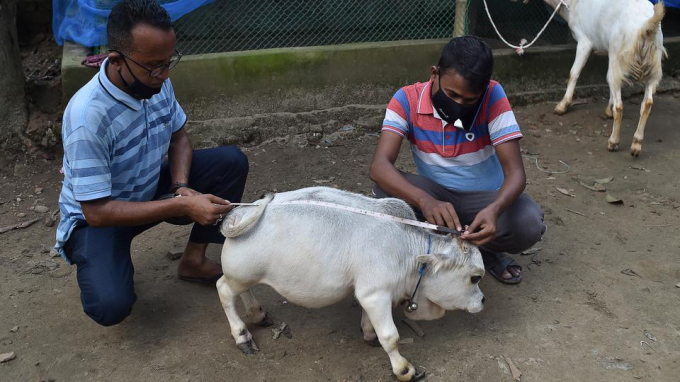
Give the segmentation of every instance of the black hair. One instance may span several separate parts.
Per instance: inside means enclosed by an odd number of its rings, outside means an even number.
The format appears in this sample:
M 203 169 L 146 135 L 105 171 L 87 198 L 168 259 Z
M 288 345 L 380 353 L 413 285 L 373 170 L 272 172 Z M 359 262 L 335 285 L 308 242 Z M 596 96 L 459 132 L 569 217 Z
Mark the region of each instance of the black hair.
M 464 36 L 451 39 L 443 49 L 438 65 L 440 72 L 440 76 L 453 69 L 465 79 L 470 90 L 474 92 L 483 92 L 488 85 L 492 75 L 493 69 L 493 56 L 491 50 L 487 44 L 479 38 L 472 36 Z
M 145 24 L 166 31 L 173 29 L 172 23 L 168 12 L 155 0 L 124 0 L 112 8 L 107 24 L 108 47 L 112 50 L 117 50 L 128 53 L 133 46 L 132 29 L 139 24 Z

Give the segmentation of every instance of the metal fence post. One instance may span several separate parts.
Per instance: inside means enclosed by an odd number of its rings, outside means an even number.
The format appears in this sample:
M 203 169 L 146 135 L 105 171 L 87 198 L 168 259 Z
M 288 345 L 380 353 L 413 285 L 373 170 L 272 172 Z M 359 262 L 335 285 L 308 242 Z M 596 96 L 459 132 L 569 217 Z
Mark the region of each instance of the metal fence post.
M 454 26 L 453 37 L 458 37 L 466 34 L 466 20 L 468 5 L 468 0 L 456 0 L 456 4 Z

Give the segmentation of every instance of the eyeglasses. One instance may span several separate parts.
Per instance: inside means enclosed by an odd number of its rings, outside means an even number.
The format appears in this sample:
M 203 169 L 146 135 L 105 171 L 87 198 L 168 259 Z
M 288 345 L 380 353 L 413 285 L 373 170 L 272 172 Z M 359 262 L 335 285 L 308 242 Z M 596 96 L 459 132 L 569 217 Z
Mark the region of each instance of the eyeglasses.
M 121 55 L 125 58 L 131 61 L 140 67 L 144 69 L 149 73 L 149 77 L 155 78 L 161 75 L 166 69 L 170 70 L 177 66 L 177 65 L 181 59 L 182 55 L 176 48 L 175 50 L 175 55 L 173 55 L 168 63 L 164 64 L 151 68 L 139 63 L 124 53 L 118 50 L 108 50 L 111 52 L 115 52 Z

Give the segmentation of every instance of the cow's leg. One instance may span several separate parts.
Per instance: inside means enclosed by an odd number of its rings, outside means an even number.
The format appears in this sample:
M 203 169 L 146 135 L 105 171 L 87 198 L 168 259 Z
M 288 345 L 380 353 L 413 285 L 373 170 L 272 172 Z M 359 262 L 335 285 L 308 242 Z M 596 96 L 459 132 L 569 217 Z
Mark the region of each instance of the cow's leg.
M 362 308 L 361 328 L 363 335 L 364 341 L 371 346 L 376 347 L 381 346 L 374 328 L 371 322 L 365 309 Z
M 621 96 L 622 74 L 616 63 L 616 58 L 609 57 L 609 68 L 607 78 L 613 98 L 613 113 L 614 119 L 612 131 L 610 138 L 608 140 L 608 151 L 615 151 L 619 149 L 620 133 L 623 115 L 623 105 Z
M 640 118 L 638 126 L 635 132 L 630 152 L 633 157 L 638 157 L 641 152 L 642 144 L 644 137 L 645 126 L 653 104 L 653 94 L 655 93 L 657 84 L 655 80 L 647 84 L 644 98 L 641 105 Z
M 415 379 L 416 375 L 416 370 L 398 351 L 399 334 L 393 320 L 391 298 L 389 294 L 385 293 L 383 294 L 373 294 L 365 296 L 357 296 L 361 305 L 366 312 L 374 328 L 380 343 L 389 356 L 393 372 L 400 381 L 411 381 Z
M 258 349 L 251 334 L 247 329 L 245 324 L 238 315 L 235 305 L 237 296 L 242 293 L 248 290 L 248 287 L 240 285 L 233 280 L 228 280 L 225 275 L 218 280 L 216 285 L 220 300 L 231 327 L 231 333 L 236 342 L 238 348 L 247 354 L 254 354 Z
M 253 294 L 251 289 L 249 289 L 240 295 L 245 307 L 248 316 L 254 324 L 258 325 L 262 327 L 268 327 L 274 324 L 273 323 L 267 313 L 262 307 L 258 301 Z
M 581 72 L 587 61 L 592 50 L 592 44 L 586 37 L 582 36 L 576 40 L 578 41 L 575 60 L 570 71 L 570 76 L 566 92 L 560 103 L 556 106 L 555 111 L 559 116 L 565 113 L 569 105 L 571 105 L 576 84 Z

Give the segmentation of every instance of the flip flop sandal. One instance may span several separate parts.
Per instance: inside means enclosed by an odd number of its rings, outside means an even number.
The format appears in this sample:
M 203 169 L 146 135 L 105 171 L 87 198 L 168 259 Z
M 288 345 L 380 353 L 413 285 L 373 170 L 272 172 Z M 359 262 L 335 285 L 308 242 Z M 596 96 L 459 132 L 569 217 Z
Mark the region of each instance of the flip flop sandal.
M 220 274 L 210 277 L 206 278 L 196 277 L 191 277 L 179 276 L 178 274 L 178 278 L 183 281 L 194 283 L 204 284 L 211 285 L 215 285 L 216 283 L 223 275 L 221 272 Z
M 508 267 L 513 267 L 518 268 L 521 272 L 522 268 L 519 264 L 518 265 L 511 256 L 501 253 L 495 253 L 483 252 L 483 258 L 485 263 L 485 267 L 488 273 L 489 273 L 500 282 L 504 284 L 516 284 L 520 283 L 522 279 L 521 275 L 517 276 L 511 275 L 511 279 L 504 279 L 502 276 L 503 271 L 506 271 Z

